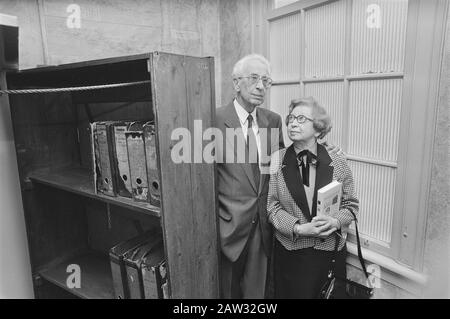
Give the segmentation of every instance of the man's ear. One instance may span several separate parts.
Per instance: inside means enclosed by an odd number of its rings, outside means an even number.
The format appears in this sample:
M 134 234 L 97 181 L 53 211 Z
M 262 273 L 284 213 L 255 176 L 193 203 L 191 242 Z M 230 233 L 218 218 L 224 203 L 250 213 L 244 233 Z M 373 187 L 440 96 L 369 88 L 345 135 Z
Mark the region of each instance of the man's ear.
M 236 92 L 239 92 L 240 91 L 239 80 L 237 79 L 233 79 L 233 85 Z

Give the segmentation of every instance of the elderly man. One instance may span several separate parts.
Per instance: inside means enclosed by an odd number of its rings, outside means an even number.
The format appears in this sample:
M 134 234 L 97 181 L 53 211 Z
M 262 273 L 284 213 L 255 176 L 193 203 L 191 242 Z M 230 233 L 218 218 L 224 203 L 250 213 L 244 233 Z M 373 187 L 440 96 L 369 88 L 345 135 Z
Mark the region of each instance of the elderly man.
M 244 57 L 235 64 L 232 75 L 236 98 L 229 104 L 216 110 L 216 124 L 225 137 L 222 152 L 223 160 L 218 162 L 218 187 L 220 235 L 222 253 L 221 258 L 222 298 L 264 298 L 268 264 L 272 242 L 272 230 L 267 220 L 266 208 L 269 176 L 264 170 L 264 159 L 279 148 L 284 147 L 282 131 L 282 120 L 279 115 L 267 109 L 258 107 L 263 103 L 267 92 L 272 83 L 269 62 L 262 56 L 254 54 Z M 236 133 L 230 137 L 230 129 Z

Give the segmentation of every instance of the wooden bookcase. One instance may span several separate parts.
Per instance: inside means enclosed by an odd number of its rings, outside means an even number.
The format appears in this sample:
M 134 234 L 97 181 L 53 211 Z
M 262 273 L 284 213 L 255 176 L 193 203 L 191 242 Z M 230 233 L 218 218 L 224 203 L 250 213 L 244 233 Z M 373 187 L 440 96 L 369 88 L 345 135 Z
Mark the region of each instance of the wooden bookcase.
M 216 174 L 214 164 L 198 163 L 175 164 L 171 159 L 171 149 L 179 141 L 170 139 L 174 128 L 186 128 L 193 132 L 194 120 L 202 120 L 203 129 L 213 126 L 215 114 L 214 77 L 214 58 L 198 58 L 157 52 L 153 53 L 26 70 L 7 72 L 6 79 L 8 89 L 59 88 L 100 85 L 127 82 L 150 81 L 146 84 L 88 91 L 30 94 L 10 94 L 9 98 L 13 127 L 35 293 L 37 298 L 63 298 L 76 296 L 84 298 L 114 298 L 113 287 L 108 255 L 109 249 L 122 240 L 130 238 L 147 229 L 162 227 L 168 271 L 169 293 L 172 298 L 215 298 L 219 297 Z M 161 208 L 124 198 L 95 194 L 91 166 L 89 122 L 105 120 L 154 120 L 156 127 L 156 145 L 160 174 Z M 71 264 L 79 265 L 81 272 L 81 288 L 67 288 L 66 281 L 69 275 L 66 267 Z

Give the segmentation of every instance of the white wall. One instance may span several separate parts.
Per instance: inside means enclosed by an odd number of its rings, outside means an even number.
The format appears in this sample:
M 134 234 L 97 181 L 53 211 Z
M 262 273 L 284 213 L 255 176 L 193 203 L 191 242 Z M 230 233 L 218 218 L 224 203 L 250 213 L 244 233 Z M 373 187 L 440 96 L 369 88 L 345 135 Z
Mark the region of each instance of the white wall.
M 31 273 L 26 238 L 25 227 L 17 167 L 10 114 L 7 96 L 3 95 L 0 98 L 0 298 L 33 298 L 31 279 Z M 3 90 L 5 86 L 5 76 L 2 70 L 4 63 L 3 55 L 4 49 L 3 35 L 1 25 L 9 25 L 14 24 L 14 18 L 10 16 L 5 16 L 0 14 L 0 86 Z
M 33 298 L 31 279 L 31 275 L 25 229 L 17 168 L 14 145 L 12 138 L 5 134 L 5 123 L 11 120 L 5 111 L 6 107 L 5 98 L 0 98 L 0 182 L 0 272 L 0 298 Z

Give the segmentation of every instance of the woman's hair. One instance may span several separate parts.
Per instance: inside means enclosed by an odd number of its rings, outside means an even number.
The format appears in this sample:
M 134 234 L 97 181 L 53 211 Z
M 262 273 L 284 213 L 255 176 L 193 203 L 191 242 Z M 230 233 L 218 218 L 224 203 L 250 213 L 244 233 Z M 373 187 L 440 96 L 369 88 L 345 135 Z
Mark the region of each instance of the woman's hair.
M 299 106 L 306 106 L 311 108 L 312 110 L 313 123 L 313 127 L 316 131 L 320 133 L 318 138 L 321 139 L 325 137 L 327 133 L 328 134 L 332 127 L 331 119 L 324 108 L 312 97 L 305 97 L 307 98 L 293 99 L 289 106 L 289 114 L 291 114 L 294 109 Z M 288 124 L 288 115 L 285 121 L 287 127 Z
M 257 60 L 263 63 L 267 68 L 268 73 L 270 74 L 271 70 L 269 61 L 263 56 L 258 54 L 251 54 L 247 55 L 242 58 L 234 65 L 232 73 L 232 78 L 234 79 L 238 77 L 243 75 L 243 72 L 246 65 L 249 61 L 253 60 Z

